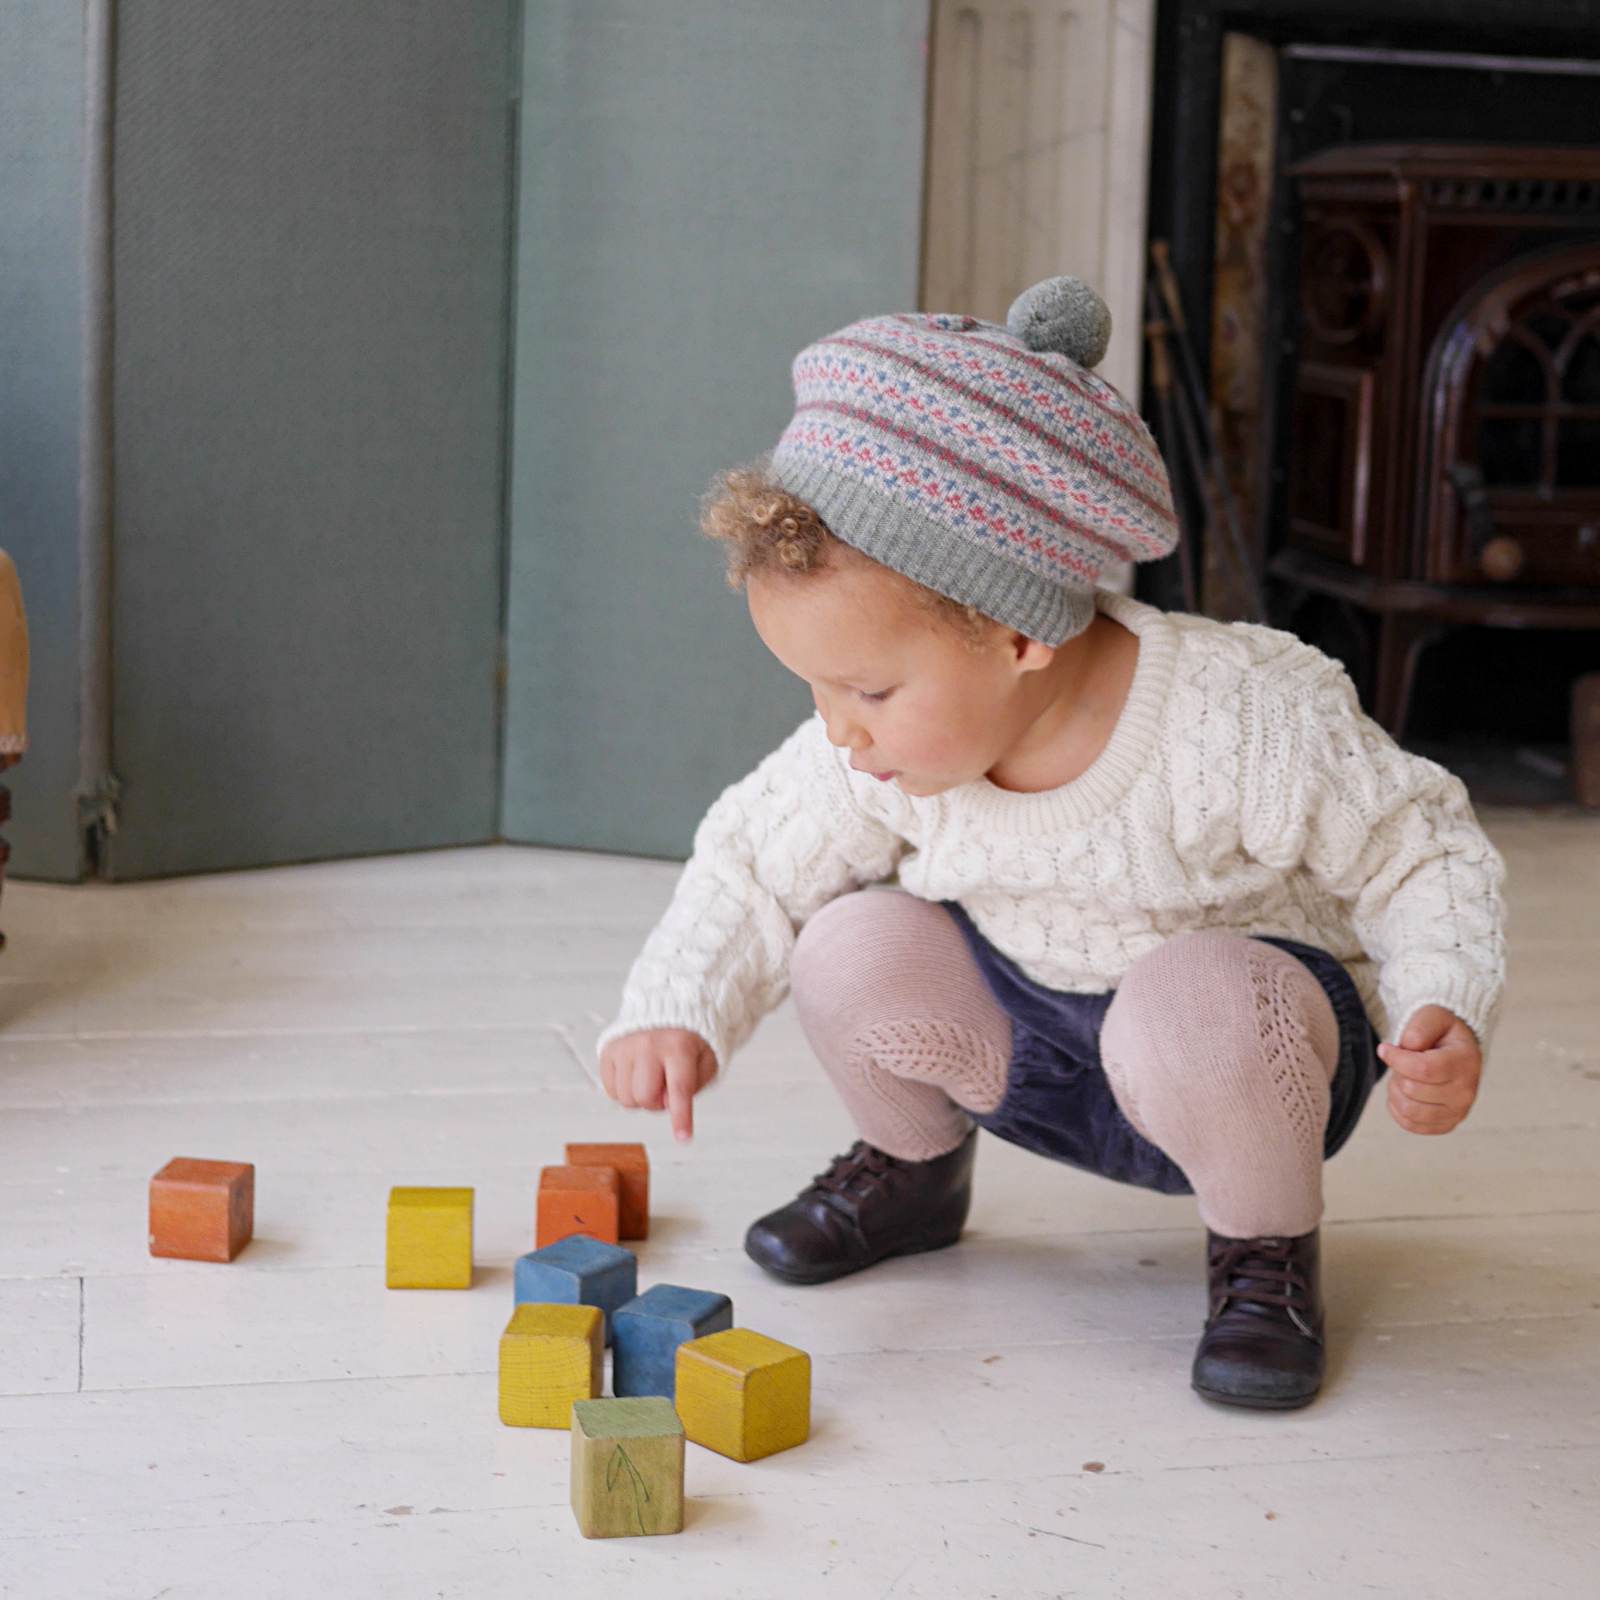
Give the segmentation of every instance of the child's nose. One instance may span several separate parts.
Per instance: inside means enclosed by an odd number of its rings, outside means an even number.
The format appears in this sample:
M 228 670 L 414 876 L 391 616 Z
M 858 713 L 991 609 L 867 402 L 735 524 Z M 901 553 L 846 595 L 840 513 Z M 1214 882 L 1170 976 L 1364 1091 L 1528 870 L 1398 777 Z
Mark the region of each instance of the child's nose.
M 854 751 L 865 747 L 867 740 L 864 729 L 857 723 L 842 713 L 831 711 L 818 700 L 818 708 L 823 718 L 829 741 L 836 746 Z

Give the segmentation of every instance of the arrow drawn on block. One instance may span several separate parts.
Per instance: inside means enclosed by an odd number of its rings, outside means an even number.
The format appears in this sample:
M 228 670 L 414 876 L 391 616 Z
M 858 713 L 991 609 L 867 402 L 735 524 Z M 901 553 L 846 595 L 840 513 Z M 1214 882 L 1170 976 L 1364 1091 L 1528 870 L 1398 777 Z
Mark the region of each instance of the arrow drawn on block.
M 633 1484 L 635 1512 L 641 1534 L 646 1533 L 642 1511 L 641 1494 L 645 1503 L 652 1497 L 640 1472 L 620 1444 L 615 1447 L 613 1455 L 608 1463 L 606 1479 L 606 1488 L 609 1493 L 614 1491 L 616 1481 L 621 1467 L 626 1467 Z

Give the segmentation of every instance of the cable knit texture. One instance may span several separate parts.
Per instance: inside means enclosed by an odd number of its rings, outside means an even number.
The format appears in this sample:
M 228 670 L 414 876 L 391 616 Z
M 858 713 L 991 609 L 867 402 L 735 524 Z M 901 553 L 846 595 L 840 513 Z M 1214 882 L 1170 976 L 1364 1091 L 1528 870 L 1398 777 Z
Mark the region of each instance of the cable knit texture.
M 722 1068 L 787 992 L 789 960 L 800 928 L 827 903 L 853 888 L 893 879 L 919 898 L 958 900 L 984 936 L 1038 982 L 1065 992 L 1114 989 L 1135 960 L 1181 930 L 1281 935 L 1325 948 L 1346 966 L 1380 1035 L 1393 1043 L 1416 1008 L 1433 1002 L 1464 1019 L 1487 1052 L 1505 984 L 1504 863 L 1476 821 L 1463 783 L 1439 764 L 1403 751 L 1362 712 L 1343 666 L 1284 630 L 1162 610 L 1100 589 L 1095 605 L 1138 636 L 1141 649 L 1128 697 L 1106 746 L 1088 769 L 1066 785 L 1034 794 L 1002 790 L 984 778 L 920 799 L 851 769 L 815 714 L 714 802 L 699 826 L 671 903 L 628 972 L 619 1013 L 596 1044 L 648 1027 L 686 1027 L 708 1040 Z

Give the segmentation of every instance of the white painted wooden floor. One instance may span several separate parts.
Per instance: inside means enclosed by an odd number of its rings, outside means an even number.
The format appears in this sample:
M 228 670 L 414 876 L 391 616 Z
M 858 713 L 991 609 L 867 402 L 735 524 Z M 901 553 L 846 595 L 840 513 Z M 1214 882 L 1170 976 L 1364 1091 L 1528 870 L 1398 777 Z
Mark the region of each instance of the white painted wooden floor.
M 1202 1239 L 1191 1200 L 1150 1195 L 1043 1162 L 985 1137 L 972 1228 L 959 1247 L 808 1291 L 768 1281 L 739 1249 L 749 1219 L 786 1199 L 852 1137 L 785 1005 L 700 1103 L 697 1142 L 676 1148 L 657 1116 L 612 1107 L 581 1071 L 636 947 L 670 895 L 674 864 L 514 848 L 453 851 L 115 887 L 6 886 L 0 1004 L 0 1593 L 22 1600 L 537 1596 L 1128 1597 L 1600 1595 L 1600 818 L 1500 811 L 1483 817 L 1510 865 L 1512 973 L 1508 1007 L 1479 1106 L 1458 1132 L 1431 1141 L 1402 1133 L 1375 1097 L 1352 1144 L 1329 1166 L 1325 1285 L 1331 1312 L 1330 1380 L 1316 1405 L 1287 1416 L 1213 1409 L 1186 1387 L 1203 1312 Z M 687 1527 L 680 1537 L 585 1542 L 568 1509 L 568 1436 L 497 1422 L 494 1367 L 514 1256 L 531 1246 L 536 1176 L 566 1139 L 646 1138 L 654 1161 L 654 1236 L 640 1248 L 641 1277 L 729 1292 L 737 1319 L 814 1355 L 814 1439 L 748 1467 L 689 1446 Z M 175 1153 L 257 1163 L 257 1238 L 230 1267 L 151 1260 L 144 1241 L 147 1178 Z M 475 1185 L 478 1277 L 471 1292 L 388 1293 L 382 1279 L 384 1196 L 393 1183 Z

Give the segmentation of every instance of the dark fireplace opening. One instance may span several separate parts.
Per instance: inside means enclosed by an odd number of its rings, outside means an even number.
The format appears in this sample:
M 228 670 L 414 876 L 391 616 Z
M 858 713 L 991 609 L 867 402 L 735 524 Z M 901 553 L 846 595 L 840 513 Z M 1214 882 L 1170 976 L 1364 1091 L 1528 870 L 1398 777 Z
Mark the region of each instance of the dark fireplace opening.
M 1331 8 L 1298 0 L 1161 0 L 1157 16 L 1156 101 L 1152 132 L 1150 238 L 1166 240 L 1214 404 L 1214 424 L 1257 574 L 1266 574 L 1270 623 L 1290 627 L 1347 663 L 1370 712 L 1408 745 L 1460 771 L 1479 800 L 1569 804 L 1587 772 L 1572 739 L 1581 682 L 1600 666 L 1600 0 L 1392 0 Z M 1204 609 L 1244 616 L 1244 585 L 1229 579 L 1222 538 L 1210 531 L 1202 555 Z M 1164 606 L 1184 604 L 1176 561 L 1140 572 L 1140 592 Z M 1202 528 L 1207 508 L 1186 488 L 1187 525 Z

